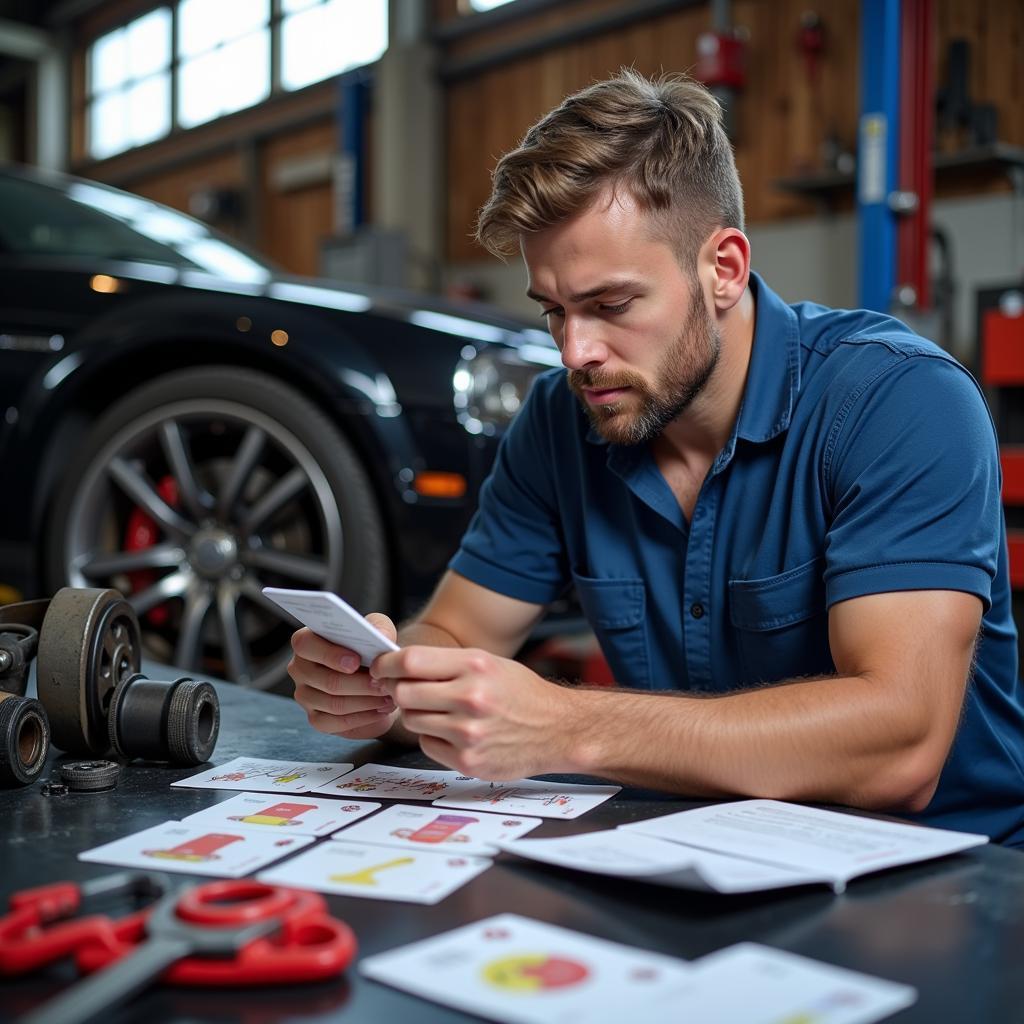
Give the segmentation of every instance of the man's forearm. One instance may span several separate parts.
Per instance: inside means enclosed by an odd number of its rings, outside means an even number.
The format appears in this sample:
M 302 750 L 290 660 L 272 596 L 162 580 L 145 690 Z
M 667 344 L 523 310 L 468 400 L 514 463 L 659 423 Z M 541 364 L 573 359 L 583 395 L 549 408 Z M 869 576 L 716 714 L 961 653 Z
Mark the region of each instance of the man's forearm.
M 934 780 L 930 765 L 942 762 L 943 754 L 931 751 L 917 709 L 902 709 L 882 684 L 858 677 L 832 677 L 774 685 L 763 689 L 711 698 L 597 690 L 568 691 L 569 761 L 578 770 L 630 784 L 707 797 L 743 796 L 843 803 L 860 807 L 913 809 L 927 803 Z

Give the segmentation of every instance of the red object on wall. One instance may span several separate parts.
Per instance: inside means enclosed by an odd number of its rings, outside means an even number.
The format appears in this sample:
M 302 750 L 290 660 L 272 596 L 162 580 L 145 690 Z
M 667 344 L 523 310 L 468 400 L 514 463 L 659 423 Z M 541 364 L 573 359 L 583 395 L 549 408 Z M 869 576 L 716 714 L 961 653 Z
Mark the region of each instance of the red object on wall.
M 983 314 L 981 348 L 982 357 L 981 374 L 983 383 L 989 385 L 1024 385 L 1024 316 L 1008 317 L 997 309 L 990 309 Z
M 746 55 L 744 42 L 733 34 L 718 32 L 706 32 L 697 37 L 697 61 L 693 71 L 693 77 L 709 87 L 726 87 L 739 90 L 744 86 L 746 77 Z
M 1015 531 L 1011 530 L 1007 532 L 1009 571 L 1011 588 L 1016 590 L 1024 588 L 1024 531 Z
M 1000 458 L 1003 476 L 1002 487 L 1002 497 L 1004 505 L 1024 506 L 1024 445 L 1005 445 L 1000 447 Z

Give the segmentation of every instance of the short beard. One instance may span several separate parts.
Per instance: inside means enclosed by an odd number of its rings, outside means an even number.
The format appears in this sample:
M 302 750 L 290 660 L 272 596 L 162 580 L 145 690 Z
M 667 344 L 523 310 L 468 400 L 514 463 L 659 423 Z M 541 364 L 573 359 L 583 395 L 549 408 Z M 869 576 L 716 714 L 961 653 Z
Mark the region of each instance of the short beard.
M 721 347 L 720 333 L 706 310 L 699 289 L 695 289 L 682 331 L 669 348 L 656 373 L 653 387 L 637 374 L 605 375 L 602 371 L 572 370 L 568 372 L 568 383 L 583 407 L 594 429 L 609 443 L 626 446 L 646 444 L 659 436 L 666 426 L 682 414 L 704 388 L 718 363 Z M 583 396 L 583 388 L 608 389 L 627 386 L 639 398 L 640 408 L 631 414 L 621 402 L 593 407 Z

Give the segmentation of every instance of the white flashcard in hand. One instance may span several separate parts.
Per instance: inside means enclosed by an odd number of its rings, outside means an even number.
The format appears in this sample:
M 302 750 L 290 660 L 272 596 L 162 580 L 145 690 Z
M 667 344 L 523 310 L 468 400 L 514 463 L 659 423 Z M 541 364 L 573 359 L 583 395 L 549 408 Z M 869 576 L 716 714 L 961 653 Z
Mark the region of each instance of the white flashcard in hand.
M 259 834 L 249 829 L 217 829 L 174 822 L 167 822 L 79 854 L 78 860 L 169 872 L 198 874 L 235 878 L 244 876 L 314 842 L 314 838 L 299 835 L 277 836 Z
M 503 914 L 363 960 L 358 969 L 367 977 L 424 998 L 495 1021 L 523 1024 L 605 1024 L 696 1021 L 703 1019 L 686 1016 L 677 1004 L 689 984 L 692 969 L 685 962 L 510 914 Z
M 679 1020 L 698 1021 L 702 1024 L 777 1024 L 788 1021 L 821 1024 L 874 1024 L 913 1004 L 918 996 L 914 988 L 840 968 L 787 952 L 751 943 L 742 943 L 708 955 L 693 964 L 696 987 L 686 1002 L 679 1006 Z
M 364 801 L 342 801 L 307 796 L 279 802 L 275 796 L 256 793 L 243 793 L 185 817 L 182 823 L 200 825 L 210 828 L 252 828 L 263 832 L 290 835 L 326 836 L 380 808 L 380 803 Z
M 345 796 L 409 800 L 430 800 L 480 784 L 479 780 L 461 775 L 454 771 L 408 769 L 372 763 L 368 763 L 344 775 L 316 788 L 314 792 Z
M 273 792 L 302 793 L 313 791 L 324 784 L 350 771 L 354 765 L 350 763 L 330 763 L 272 760 L 241 757 L 171 784 L 175 787 Z
M 333 643 L 347 648 L 359 654 L 363 667 L 368 667 L 379 654 L 396 651 L 400 648 L 358 612 L 335 594 L 323 591 L 294 590 L 270 587 L 264 587 L 262 593 L 319 636 Z
M 435 806 L 497 811 L 504 814 L 523 814 L 565 819 L 576 818 L 611 798 L 621 790 L 619 786 L 564 784 L 525 779 L 512 782 L 477 782 L 474 786 L 459 789 L 457 793 L 450 793 L 434 801 Z
M 491 866 L 490 859 L 471 855 L 399 850 L 391 847 L 334 840 L 323 843 L 281 866 L 259 874 L 259 880 L 269 883 L 300 887 L 328 893 L 425 904 L 435 904 Z
M 335 834 L 335 838 L 351 841 L 382 844 L 401 848 L 492 855 L 499 852 L 496 844 L 521 836 L 542 823 L 538 818 L 512 817 L 481 812 L 449 811 L 421 806 L 393 805 L 375 816 Z

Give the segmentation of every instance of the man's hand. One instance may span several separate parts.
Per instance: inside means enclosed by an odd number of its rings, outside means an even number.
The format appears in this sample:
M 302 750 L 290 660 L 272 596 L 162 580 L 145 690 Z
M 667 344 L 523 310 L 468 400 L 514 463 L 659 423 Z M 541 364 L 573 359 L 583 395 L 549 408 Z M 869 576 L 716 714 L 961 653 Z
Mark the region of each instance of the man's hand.
M 386 733 L 395 722 L 399 714 L 392 699 L 371 689 L 368 671 L 361 668 L 359 655 L 347 648 L 333 644 L 304 627 L 292 635 L 293 657 L 287 669 L 295 684 L 295 699 L 306 711 L 310 724 L 319 731 L 352 739 L 374 739 Z M 391 619 L 380 613 L 371 613 L 367 619 L 391 639 L 396 639 L 397 631 Z
M 418 736 L 424 754 L 464 774 L 487 780 L 509 780 L 546 772 L 568 772 L 576 770 L 569 760 L 569 745 L 573 736 L 573 691 L 546 681 L 519 663 L 480 650 L 413 646 L 377 657 L 371 667 L 371 686 L 392 697 L 402 713 L 403 727 Z

